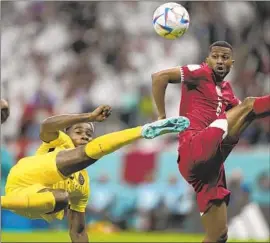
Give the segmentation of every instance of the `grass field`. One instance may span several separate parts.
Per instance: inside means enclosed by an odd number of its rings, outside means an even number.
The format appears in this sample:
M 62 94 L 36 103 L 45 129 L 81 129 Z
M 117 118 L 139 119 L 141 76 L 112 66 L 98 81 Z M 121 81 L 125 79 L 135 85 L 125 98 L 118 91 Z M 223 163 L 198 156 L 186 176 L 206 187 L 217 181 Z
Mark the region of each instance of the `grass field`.
M 95 233 L 91 233 L 90 238 L 90 242 L 201 242 L 203 236 L 194 234 L 194 235 L 190 234 L 164 233 L 146 233 L 124 232 L 119 232 L 121 233 L 105 234 Z M 70 242 L 69 236 L 67 232 L 62 232 L 47 231 L 43 232 L 23 233 L 6 232 L 2 232 L 1 239 L 2 242 Z M 255 242 L 257 241 L 251 240 L 249 242 Z M 231 242 L 238 242 L 236 241 L 228 241 Z

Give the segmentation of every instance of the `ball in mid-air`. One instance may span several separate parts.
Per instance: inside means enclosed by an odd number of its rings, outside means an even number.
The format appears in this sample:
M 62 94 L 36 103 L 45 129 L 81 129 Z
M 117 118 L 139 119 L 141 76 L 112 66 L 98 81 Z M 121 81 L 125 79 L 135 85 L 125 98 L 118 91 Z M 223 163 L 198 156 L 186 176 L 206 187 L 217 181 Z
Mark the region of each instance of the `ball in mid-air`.
M 169 2 L 171 3 L 166 3 L 159 6 L 155 11 L 153 15 L 153 25 L 155 30 L 157 34 L 167 39 L 171 39 L 172 40 L 177 38 L 181 36 L 188 30 L 190 21 L 189 14 L 187 10 L 181 5 L 177 3 L 175 3 Z

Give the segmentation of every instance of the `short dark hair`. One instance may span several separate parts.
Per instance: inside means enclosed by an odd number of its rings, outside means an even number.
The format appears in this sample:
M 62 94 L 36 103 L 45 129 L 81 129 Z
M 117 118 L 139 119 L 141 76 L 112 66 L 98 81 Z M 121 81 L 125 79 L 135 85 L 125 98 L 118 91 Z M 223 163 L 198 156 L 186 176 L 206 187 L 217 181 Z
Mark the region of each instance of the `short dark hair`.
M 87 123 L 92 127 L 93 133 L 95 129 L 94 124 L 93 122 L 85 122 Z M 73 126 L 77 124 L 75 124 L 73 125 L 68 127 L 64 129 L 64 132 L 68 132 L 68 130 Z
M 233 50 L 233 49 L 231 45 L 232 44 L 227 43 L 229 42 L 223 41 L 217 41 L 213 43 L 212 43 L 209 48 L 209 51 L 211 51 L 213 47 L 217 46 L 218 47 L 223 47 L 231 49 L 232 52 Z

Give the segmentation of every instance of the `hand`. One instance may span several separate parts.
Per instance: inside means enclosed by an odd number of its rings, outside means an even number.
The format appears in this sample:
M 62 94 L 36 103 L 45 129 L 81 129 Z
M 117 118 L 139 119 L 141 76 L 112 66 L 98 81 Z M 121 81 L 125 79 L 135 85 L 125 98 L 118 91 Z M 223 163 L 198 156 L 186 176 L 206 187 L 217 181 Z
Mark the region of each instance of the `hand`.
M 108 118 L 111 114 L 112 110 L 110 106 L 106 105 L 102 105 L 100 106 L 94 110 L 91 114 L 91 119 L 94 121 L 101 122 Z
M 9 116 L 10 115 L 10 111 L 9 106 L 7 101 L 3 99 L 2 98 L 0 103 L 1 109 L 1 124 L 5 122 Z

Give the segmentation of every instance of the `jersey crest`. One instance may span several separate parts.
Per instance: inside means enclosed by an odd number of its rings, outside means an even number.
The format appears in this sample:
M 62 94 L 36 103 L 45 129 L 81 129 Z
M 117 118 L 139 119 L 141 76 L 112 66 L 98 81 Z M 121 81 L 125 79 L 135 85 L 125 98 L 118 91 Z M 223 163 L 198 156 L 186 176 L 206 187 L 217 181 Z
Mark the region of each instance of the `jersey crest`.
M 78 180 L 80 185 L 83 185 L 85 181 L 85 180 L 82 174 L 80 173 L 79 172 Z

